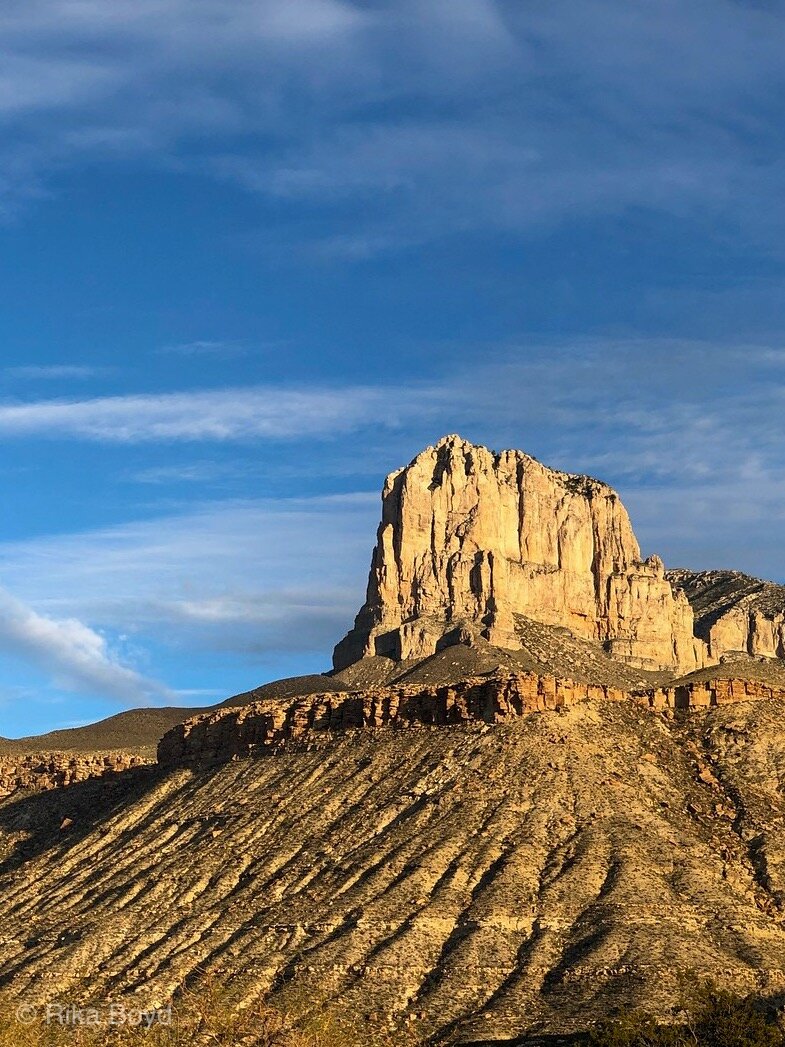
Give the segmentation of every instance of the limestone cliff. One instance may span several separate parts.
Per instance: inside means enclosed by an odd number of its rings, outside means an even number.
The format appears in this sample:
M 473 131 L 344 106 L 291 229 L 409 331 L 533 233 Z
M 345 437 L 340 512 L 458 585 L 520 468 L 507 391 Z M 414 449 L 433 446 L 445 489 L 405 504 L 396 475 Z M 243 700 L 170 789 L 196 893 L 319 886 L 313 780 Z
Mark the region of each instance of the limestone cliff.
M 478 633 L 500 648 L 521 648 L 515 615 L 569 629 L 574 635 L 602 642 L 612 657 L 647 668 L 690 670 L 706 663 L 706 646 L 693 635 L 693 614 L 685 595 L 672 589 L 658 557 L 643 560 L 626 511 L 613 489 L 594 479 L 551 470 L 521 451 L 494 452 L 450 435 L 417 456 L 409 466 L 389 476 L 384 486 L 382 515 L 368 583 L 367 598 L 350 633 L 335 647 L 334 666 L 339 670 L 370 654 L 400 659 L 418 658 Z
M 693 608 L 696 634 L 706 641 L 711 659 L 716 661 L 724 655 L 733 652 L 743 652 L 750 655 L 777 658 L 785 658 L 785 586 L 748 576 L 738 571 L 720 570 L 697 572 L 686 570 L 673 570 L 667 575 L 674 588 L 683 591 Z

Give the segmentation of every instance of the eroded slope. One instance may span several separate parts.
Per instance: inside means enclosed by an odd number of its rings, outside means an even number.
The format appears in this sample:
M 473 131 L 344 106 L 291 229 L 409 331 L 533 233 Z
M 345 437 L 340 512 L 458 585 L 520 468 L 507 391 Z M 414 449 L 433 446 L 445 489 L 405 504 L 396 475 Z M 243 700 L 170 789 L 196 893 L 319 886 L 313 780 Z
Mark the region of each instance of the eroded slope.
M 0 891 L 0 978 L 16 992 L 37 999 L 71 994 L 94 1000 L 137 991 L 147 1003 L 161 1002 L 197 967 L 231 976 L 237 986 L 367 1014 L 370 1022 L 405 1021 L 464 1042 L 509 1038 L 527 1030 L 576 1028 L 626 1001 L 664 1009 L 673 1002 L 680 973 L 690 970 L 745 987 L 781 988 L 785 935 L 781 912 L 785 746 L 778 725 L 785 710 L 781 702 L 742 703 L 690 717 L 681 727 L 628 703 L 597 703 L 522 718 L 510 724 L 350 732 L 318 739 L 270 758 L 235 761 L 212 773 L 137 771 L 110 797 L 92 784 L 4 803 L 0 817 L 8 848 Z M 66 803 L 75 823 L 66 835 L 57 831 Z

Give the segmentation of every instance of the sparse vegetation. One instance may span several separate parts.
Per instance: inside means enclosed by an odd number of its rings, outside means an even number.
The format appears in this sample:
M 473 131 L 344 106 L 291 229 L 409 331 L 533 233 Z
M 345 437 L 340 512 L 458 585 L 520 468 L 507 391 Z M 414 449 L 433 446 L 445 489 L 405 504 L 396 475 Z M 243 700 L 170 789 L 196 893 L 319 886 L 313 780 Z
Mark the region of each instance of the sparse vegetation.
M 589 1036 L 592 1047 L 783 1047 L 785 1040 L 775 1010 L 755 996 L 741 997 L 710 982 L 704 982 L 687 992 L 681 1015 L 672 1023 L 663 1023 L 644 1011 L 633 1011 L 598 1024 Z
M 142 1021 L 112 1022 L 109 1007 L 96 1009 L 99 1018 L 90 1022 L 91 1008 L 83 1005 L 61 1016 L 46 1009 L 46 1005 L 27 1004 L 5 997 L 0 1002 L 0 1047 L 120 1047 L 143 1044 L 147 1047 L 318 1047 L 417 1047 L 419 1041 L 405 1033 L 392 1033 L 371 1029 L 345 1015 L 338 1017 L 327 1012 L 305 1017 L 287 1013 L 262 1002 L 240 1008 L 225 986 L 213 978 L 203 976 L 194 986 L 183 988 L 173 1003 L 170 1021 L 164 1008 L 162 1020 Z M 130 1013 L 134 1006 L 131 1001 L 126 1001 Z

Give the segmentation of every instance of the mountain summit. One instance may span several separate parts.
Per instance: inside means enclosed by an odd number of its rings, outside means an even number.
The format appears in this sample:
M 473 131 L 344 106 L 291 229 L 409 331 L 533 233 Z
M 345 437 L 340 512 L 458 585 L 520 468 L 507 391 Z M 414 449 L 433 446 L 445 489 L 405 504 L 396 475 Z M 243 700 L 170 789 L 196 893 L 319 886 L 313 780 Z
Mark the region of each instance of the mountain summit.
M 672 587 L 657 556 L 643 560 L 627 512 L 613 488 L 592 478 L 550 469 L 520 450 L 496 452 L 449 434 L 417 455 L 408 466 L 388 476 L 382 494 L 382 514 L 368 582 L 367 597 L 349 634 L 335 647 L 333 663 L 338 672 L 366 656 L 381 655 L 397 660 L 423 658 L 448 645 L 481 636 L 499 648 L 521 649 L 518 616 L 570 630 L 573 635 L 603 643 L 610 657 L 647 669 L 689 671 L 705 665 L 709 653 L 704 642 L 694 636 L 693 613 L 685 593 Z

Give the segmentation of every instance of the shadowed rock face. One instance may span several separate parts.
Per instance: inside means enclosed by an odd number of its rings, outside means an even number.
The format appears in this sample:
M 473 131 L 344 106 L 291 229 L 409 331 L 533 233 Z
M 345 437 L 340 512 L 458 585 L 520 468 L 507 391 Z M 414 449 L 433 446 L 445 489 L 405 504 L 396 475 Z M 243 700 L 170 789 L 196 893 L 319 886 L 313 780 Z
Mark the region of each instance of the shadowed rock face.
M 728 652 L 744 652 L 750 655 L 781 658 L 785 657 L 785 586 L 755 578 L 736 571 L 720 570 L 698 572 L 680 569 L 666 572 L 674 588 L 684 592 L 692 606 L 695 617 L 695 631 L 708 645 L 710 656 L 715 661 Z
M 338 671 L 366 656 L 384 655 L 397 659 L 419 658 L 475 632 L 502 648 L 519 649 L 515 615 L 523 615 L 545 624 L 569 628 L 575 635 L 603 642 L 612 657 L 650 669 L 675 668 L 685 672 L 705 664 L 705 646 L 693 636 L 693 615 L 684 594 L 673 592 L 657 556 L 643 561 L 626 511 L 613 489 L 591 478 L 552 471 L 521 451 L 492 452 L 451 435 L 418 455 L 408 467 L 388 477 L 383 492 L 383 513 L 369 578 L 366 603 L 357 616 L 355 627 L 335 649 L 334 664 Z

